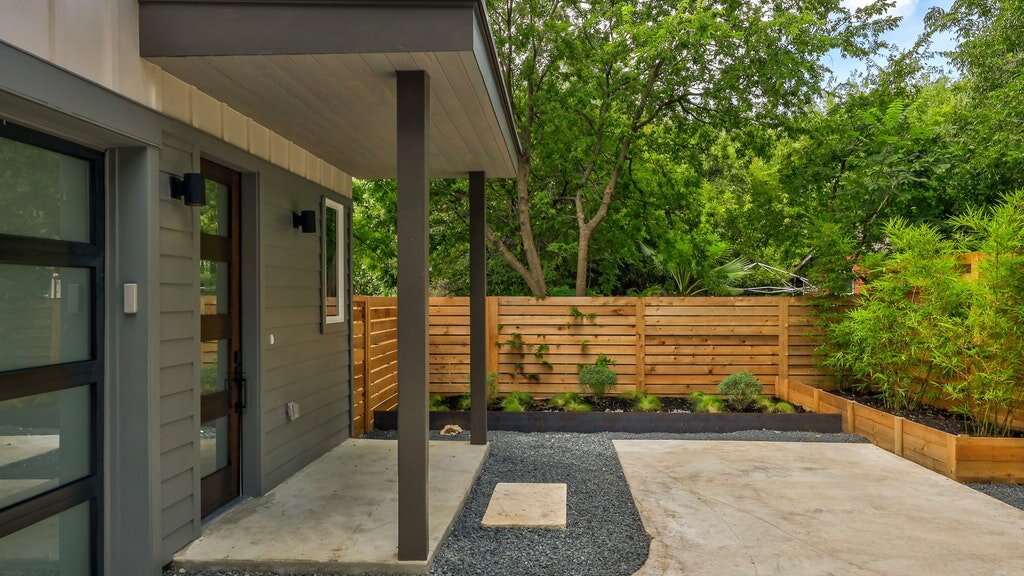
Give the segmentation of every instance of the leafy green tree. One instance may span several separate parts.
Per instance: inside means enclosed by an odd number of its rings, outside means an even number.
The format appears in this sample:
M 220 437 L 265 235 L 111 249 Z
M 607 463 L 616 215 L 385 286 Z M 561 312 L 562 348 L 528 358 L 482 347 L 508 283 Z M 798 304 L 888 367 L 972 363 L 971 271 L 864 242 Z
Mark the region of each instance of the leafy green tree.
M 610 0 L 583 3 L 535 0 L 520 2 L 489 2 L 507 83 L 510 87 L 524 151 L 515 182 L 495 184 L 495 211 L 503 206 L 515 217 L 495 218 L 488 235 L 503 257 L 536 296 L 549 292 L 541 255 L 549 247 L 540 245 L 534 223 L 538 215 L 576 228 L 574 293 L 584 295 L 588 288 L 590 257 L 596 230 L 612 211 L 612 201 L 636 151 L 663 124 L 684 138 L 707 125 L 737 126 L 746 122 L 781 123 L 788 113 L 807 107 L 821 92 L 825 69 L 819 59 L 834 48 L 850 55 L 864 56 L 879 46 L 878 34 L 894 26 L 895 20 L 881 16 L 886 6 L 879 2 L 851 13 L 839 0 L 820 2 L 790 1 L 785 6 L 734 1 L 679 4 L 662 1 L 638 3 Z M 560 253 L 564 239 L 551 242 Z

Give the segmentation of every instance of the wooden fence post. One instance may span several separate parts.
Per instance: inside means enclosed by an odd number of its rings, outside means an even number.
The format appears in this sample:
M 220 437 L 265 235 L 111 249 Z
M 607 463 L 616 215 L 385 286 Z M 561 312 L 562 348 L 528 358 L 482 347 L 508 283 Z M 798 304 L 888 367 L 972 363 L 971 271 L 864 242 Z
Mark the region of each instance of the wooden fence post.
M 847 429 L 843 431 L 849 433 L 854 433 L 855 429 L 855 402 L 847 400 L 846 421 Z
M 780 385 L 784 386 L 788 385 L 789 373 L 789 297 L 783 295 L 779 305 L 779 326 L 778 345 L 779 349 L 778 372 L 778 381 Z M 816 404 L 815 411 L 818 411 Z
M 815 387 L 813 390 L 813 405 L 814 409 L 812 410 L 816 413 L 821 413 L 820 406 L 820 394 L 821 390 Z
M 372 347 L 371 312 L 370 298 L 363 298 L 360 303 L 362 308 L 364 327 L 363 377 L 364 387 L 363 391 L 364 397 L 364 428 L 367 433 L 372 432 L 374 423 L 373 415 L 371 378 L 371 370 L 370 355 Z
M 899 456 L 903 457 L 903 427 L 904 417 L 896 417 L 894 420 L 894 453 Z
M 499 355 L 500 351 L 497 347 L 499 336 L 500 308 L 500 297 L 496 296 L 487 296 L 487 370 L 489 379 L 491 373 L 495 373 L 499 371 Z
M 957 480 L 958 440 L 959 436 L 951 434 L 947 434 L 947 458 L 946 475 L 953 480 Z
M 639 297 L 636 302 L 635 309 L 636 318 L 635 323 L 636 345 L 635 349 L 636 357 L 635 362 L 636 390 L 640 392 L 644 392 L 646 387 L 645 368 L 645 344 L 646 340 L 645 301 L 643 297 Z

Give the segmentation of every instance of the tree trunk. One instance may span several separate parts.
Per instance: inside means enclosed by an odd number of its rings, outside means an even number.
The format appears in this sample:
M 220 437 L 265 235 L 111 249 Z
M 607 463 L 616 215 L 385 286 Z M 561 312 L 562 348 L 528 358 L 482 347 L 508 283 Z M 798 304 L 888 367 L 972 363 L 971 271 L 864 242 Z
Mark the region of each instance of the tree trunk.
M 530 176 L 530 160 L 528 156 L 520 158 L 516 179 L 517 201 L 517 212 L 521 242 L 526 259 L 525 265 L 493 232 L 489 225 L 486 230 L 489 242 L 496 247 L 502 257 L 520 276 L 534 297 L 544 297 L 547 293 L 545 277 L 533 233 L 530 212 L 529 180 Z
M 593 229 L 585 227 L 580 232 L 578 244 L 577 267 L 575 291 L 577 296 L 586 296 L 588 276 L 588 265 L 590 241 Z

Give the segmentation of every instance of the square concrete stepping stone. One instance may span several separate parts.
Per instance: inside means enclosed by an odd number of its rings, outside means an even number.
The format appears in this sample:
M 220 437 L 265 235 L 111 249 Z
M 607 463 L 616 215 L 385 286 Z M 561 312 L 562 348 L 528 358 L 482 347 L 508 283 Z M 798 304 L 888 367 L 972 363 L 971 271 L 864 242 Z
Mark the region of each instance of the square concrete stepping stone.
M 567 508 L 567 485 L 563 483 L 497 483 L 482 521 L 483 527 L 526 527 L 564 530 L 566 526 Z

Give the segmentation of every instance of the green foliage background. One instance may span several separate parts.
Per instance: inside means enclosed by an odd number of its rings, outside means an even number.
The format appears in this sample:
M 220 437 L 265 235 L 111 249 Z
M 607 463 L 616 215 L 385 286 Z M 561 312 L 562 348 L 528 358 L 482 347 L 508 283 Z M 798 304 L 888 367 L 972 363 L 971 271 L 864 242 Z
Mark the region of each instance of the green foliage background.
M 766 280 L 755 275 L 723 278 L 720 266 L 734 260 L 757 261 L 799 273 L 833 294 L 849 291 L 857 263 L 888 248 L 887 223 L 892 219 L 932 226 L 939 235 L 953 235 L 952 216 L 994 205 L 1002 195 L 1024 187 L 1024 1 L 959 0 L 947 11 L 932 9 L 918 44 L 850 82 L 834 84 L 821 59 L 830 50 L 857 57 L 881 54 L 881 34 L 897 25 L 883 1 L 852 11 L 839 1 L 789 2 L 777 13 L 767 3 L 711 2 L 706 3 L 524 0 L 489 5 L 497 46 L 512 96 L 529 174 L 520 179 L 488 180 L 489 293 L 510 295 L 531 294 L 563 295 L 580 293 L 579 263 L 583 262 L 583 292 L 596 295 L 704 293 L 725 294 Z M 357 293 L 395 293 L 395 189 L 393 181 L 368 181 L 355 183 L 355 281 Z M 464 180 L 436 180 L 431 189 L 431 289 L 438 295 L 468 294 L 467 198 Z M 952 31 L 959 43 L 947 55 L 955 70 L 929 69 L 931 36 Z M 585 235 L 581 223 L 599 214 L 609 183 L 614 185 L 603 218 Z M 530 235 L 524 232 L 521 206 L 530 220 Z M 654 78 L 649 98 L 644 100 L 645 81 Z M 530 244 L 539 264 L 530 264 Z

